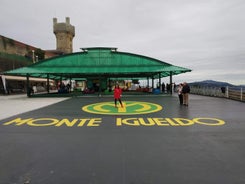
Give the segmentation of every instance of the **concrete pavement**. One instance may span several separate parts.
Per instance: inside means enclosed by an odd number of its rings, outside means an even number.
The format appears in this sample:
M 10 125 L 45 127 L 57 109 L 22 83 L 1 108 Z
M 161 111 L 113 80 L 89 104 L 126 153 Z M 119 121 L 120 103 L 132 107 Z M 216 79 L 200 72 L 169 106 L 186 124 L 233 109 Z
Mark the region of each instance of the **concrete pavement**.
M 10 117 L 14 115 L 19 114 L 33 110 L 35 110 L 49 105 L 63 101 L 69 98 L 27 98 L 26 94 L 21 94 L 19 95 L 4 95 L 0 96 L 0 104 L 1 102 L 0 109 L 0 120 L 3 119 Z

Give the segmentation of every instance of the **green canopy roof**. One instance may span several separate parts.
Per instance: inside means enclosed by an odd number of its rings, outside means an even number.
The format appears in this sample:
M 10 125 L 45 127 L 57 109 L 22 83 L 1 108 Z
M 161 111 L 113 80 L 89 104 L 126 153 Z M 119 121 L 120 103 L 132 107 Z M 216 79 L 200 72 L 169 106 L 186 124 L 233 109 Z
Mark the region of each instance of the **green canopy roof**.
M 46 77 L 48 76 L 53 79 L 62 77 L 69 78 L 75 78 L 98 77 L 124 77 L 128 78 L 133 77 L 139 77 L 144 78 L 149 77 L 153 78 L 164 77 L 171 75 L 176 75 L 182 73 L 189 72 L 192 70 L 185 68 L 181 67 L 172 65 L 168 63 L 152 58 L 140 55 L 129 53 L 122 52 L 118 52 L 116 48 L 87 48 L 80 52 L 74 53 L 51 58 L 44 60 L 26 67 L 21 68 L 5 72 L 6 75 L 19 75 L 24 76 L 28 75 L 34 77 Z

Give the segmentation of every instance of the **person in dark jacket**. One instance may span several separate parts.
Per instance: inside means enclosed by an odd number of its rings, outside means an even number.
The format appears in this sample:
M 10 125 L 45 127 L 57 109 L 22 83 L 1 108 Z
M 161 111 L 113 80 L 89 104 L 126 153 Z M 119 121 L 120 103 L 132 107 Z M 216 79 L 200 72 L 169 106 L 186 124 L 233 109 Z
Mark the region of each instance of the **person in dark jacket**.
M 189 102 L 189 97 L 190 89 L 189 85 L 185 82 L 184 81 L 182 90 L 183 98 L 183 105 L 184 105 L 188 106 Z

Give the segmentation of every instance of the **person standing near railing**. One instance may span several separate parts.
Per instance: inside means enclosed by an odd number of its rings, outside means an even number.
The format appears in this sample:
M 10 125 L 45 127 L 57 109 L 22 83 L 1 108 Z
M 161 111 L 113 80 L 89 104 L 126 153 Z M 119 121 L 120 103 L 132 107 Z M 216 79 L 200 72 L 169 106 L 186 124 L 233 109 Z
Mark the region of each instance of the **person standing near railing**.
M 179 99 L 180 105 L 183 105 L 183 94 L 182 93 L 183 85 L 181 82 L 178 86 L 177 90 Z
M 183 98 L 183 105 L 184 105 L 188 106 L 189 104 L 189 97 L 190 89 L 189 85 L 185 82 L 184 81 L 182 90 Z

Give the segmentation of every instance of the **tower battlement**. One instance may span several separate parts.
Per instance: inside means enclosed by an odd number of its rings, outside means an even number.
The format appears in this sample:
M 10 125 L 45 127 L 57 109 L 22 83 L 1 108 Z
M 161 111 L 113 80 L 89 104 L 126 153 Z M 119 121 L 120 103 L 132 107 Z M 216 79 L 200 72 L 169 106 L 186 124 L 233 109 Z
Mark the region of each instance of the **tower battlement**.
M 74 38 L 75 34 L 75 27 L 70 24 L 70 18 L 68 17 L 66 17 L 66 22 L 64 23 L 59 23 L 57 22 L 57 18 L 53 18 L 53 30 L 54 34 L 61 32 L 64 32 L 69 33 L 73 35 Z

